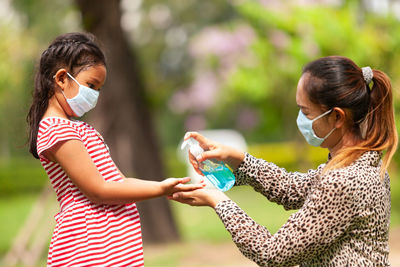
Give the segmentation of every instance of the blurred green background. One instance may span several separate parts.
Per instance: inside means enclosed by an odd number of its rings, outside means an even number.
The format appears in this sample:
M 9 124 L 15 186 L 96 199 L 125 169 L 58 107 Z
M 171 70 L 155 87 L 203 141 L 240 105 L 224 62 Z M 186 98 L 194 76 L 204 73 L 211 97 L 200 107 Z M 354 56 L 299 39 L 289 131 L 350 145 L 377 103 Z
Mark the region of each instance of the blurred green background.
M 236 130 L 244 136 L 249 146 L 249 152 L 291 170 L 304 171 L 326 161 L 327 151 L 307 146 L 298 132 L 295 122 L 298 110 L 295 101 L 295 90 L 303 66 L 311 60 L 328 55 L 348 56 L 360 66 L 368 66 L 385 71 L 392 79 L 396 117 L 400 116 L 400 69 L 397 64 L 400 60 L 400 2 L 387 0 L 332 0 L 328 1 L 306 0 L 299 1 L 257 0 L 218 1 L 172 0 L 123 0 L 120 4 L 122 14 L 121 26 L 138 59 L 148 98 L 147 105 L 153 119 L 161 148 L 160 153 L 167 169 L 166 176 L 178 177 L 186 175 L 186 167 L 176 156 L 176 149 L 185 131 L 224 128 Z M 75 2 L 62 0 L 0 0 L 0 162 L 0 258 L 5 256 L 25 222 L 33 204 L 47 185 L 47 178 L 38 161 L 28 154 L 26 124 L 25 119 L 30 103 L 35 68 L 41 53 L 56 36 L 66 32 L 83 30 L 81 14 Z M 189 207 L 172 202 L 172 209 L 183 243 L 226 243 L 231 239 L 211 209 Z M 273 232 L 283 224 L 290 213 L 258 196 L 250 188 L 242 187 L 227 193 L 250 215 Z M 146 266 L 179 266 L 183 254 L 188 253 L 188 247 L 163 245 L 164 253 L 147 253 L 145 244 Z M 392 228 L 400 225 L 400 186 L 398 169 L 400 160 L 397 152 L 389 170 L 392 180 Z M 47 248 L 40 255 L 38 266 L 44 265 Z M 57 211 L 55 196 L 51 195 L 48 201 L 54 204 L 53 209 Z

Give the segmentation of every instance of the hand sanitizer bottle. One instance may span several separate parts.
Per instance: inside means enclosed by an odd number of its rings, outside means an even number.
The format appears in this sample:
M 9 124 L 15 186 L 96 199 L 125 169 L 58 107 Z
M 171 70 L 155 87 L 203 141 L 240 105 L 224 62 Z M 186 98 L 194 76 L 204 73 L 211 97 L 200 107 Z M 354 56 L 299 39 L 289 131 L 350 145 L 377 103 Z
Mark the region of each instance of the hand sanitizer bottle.
M 215 160 L 211 159 L 212 160 L 206 160 L 199 163 L 199 168 L 206 178 L 217 188 L 222 191 L 226 191 L 232 188 L 235 182 L 235 177 L 232 172 L 224 162 Z M 184 149 L 187 145 L 191 154 L 195 157 L 201 155 L 204 151 L 196 140 L 192 138 L 190 138 L 182 143 L 181 149 Z

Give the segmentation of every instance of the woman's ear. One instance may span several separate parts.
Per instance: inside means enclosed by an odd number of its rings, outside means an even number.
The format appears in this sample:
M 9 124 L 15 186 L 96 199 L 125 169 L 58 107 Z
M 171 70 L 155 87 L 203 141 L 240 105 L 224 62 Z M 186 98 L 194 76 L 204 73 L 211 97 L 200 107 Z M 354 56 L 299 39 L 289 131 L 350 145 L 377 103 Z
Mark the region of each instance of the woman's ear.
M 64 89 L 67 83 L 68 78 L 66 69 L 61 68 L 63 69 L 59 69 L 53 77 L 56 84 L 57 85 L 64 91 Z
M 335 128 L 339 128 L 343 127 L 346 121 L 346 116 L 347 116 L 346 112 L 342 109 L 337 107 L 336 106 L 333 110 L 335 117 Z

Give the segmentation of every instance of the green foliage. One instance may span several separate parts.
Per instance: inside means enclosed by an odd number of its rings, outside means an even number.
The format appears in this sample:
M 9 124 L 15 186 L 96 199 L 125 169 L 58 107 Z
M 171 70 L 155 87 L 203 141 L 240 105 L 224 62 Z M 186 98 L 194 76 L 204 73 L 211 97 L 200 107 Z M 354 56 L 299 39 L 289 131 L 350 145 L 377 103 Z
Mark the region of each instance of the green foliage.
M 14 158 L 11 160 L 6 160 L 0 161 L 0 195 L 3 197 L 8 197 L 14 195 L 35 193 L 40 191 L 48 180 L 47 176 L 40 163 L 37 159 L 23 157 L 21 158 Z
M 255 128 L 243 132 L 248 140 L 255 142 L 263 142 L 267 140 L 289 140 L 295 137 L 295 121 L 297 109 L 295 102 L 295 91 L 302 67 L 308 62 L 320 57 L 331 55 L 340 55 L 348 57 L 355 61 L 359 66 L 369 65 L 373 68 L 380 69 L 389 74 L 393 79 L 394 88 L 398 88 L 400 73 L 396 65 L 399 60 L 400 33 L 397 20 L 390 16 L 381 16 L 360 10 L 359 4 L 355 2 L 340 7 L 320 6 L 302 7 L 295 4 L 281 4 L 286 7 L 278 10 L 266 7 L 255 1 L 243 1 L 236 8 L 241 17 L 241 23 L 245 22 L 252 27 L 256 35 L 251 48 L 252 53 L 250 62 L 246 59 L 237 67 L 236 71 L 225 80 L 224 88 L 217 106 L 210 113 L 209 119 L 217 118 L 218 122 L 211 125 L 216 125 L 227 117 L 226 121 L 233 121 L 237 116 L 237 112 L 226 113 L 227 110 L 237 111 L 244 107 L 250 108 L 256 111 L 259 117 L 259 122 Z M 394 90 L 396 111 L 399 116 L 399 93 Z
M 15 27 L 9 24 L 2 24 L 0 21 L 0 30 L 4 38 L 0 41 L 0 115 L 0 156 L 6 156 L 12 153 L 17 153 L 24 144 L 25 132 L 25 117 L 27 113 L 27 107 L 26 102 L 30 96 L 29 92 L 32 84 L 28 85 L 27 80 L 28 74 L 32 66 L 32 63 L 29 58 L 34 54 L 37 47 L 35 41 L 21 32 Z

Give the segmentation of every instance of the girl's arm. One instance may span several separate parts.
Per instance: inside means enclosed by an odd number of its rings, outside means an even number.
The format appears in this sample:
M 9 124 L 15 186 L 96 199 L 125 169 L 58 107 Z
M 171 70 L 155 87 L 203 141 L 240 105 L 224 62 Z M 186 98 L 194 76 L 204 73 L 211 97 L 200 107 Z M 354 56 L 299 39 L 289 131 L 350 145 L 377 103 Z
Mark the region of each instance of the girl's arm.
M 170 178 L 160 182 L 143 180 L 132 178 L 126 178 L 119 182 L 111 182 L 105 181 L 96 167 L 83 144 L 80 140 L 70 139 L 72 140 L 62 141 L 42 153 L 50 160 L 59 163 L 72 181 L 80 190 L 84 194 L 93 202 L 101 204 L 121 204 L 130 203 L 166 195 L 170 195 L 177 191 L 188 191 L 204 187 L 202 184 L 196 185 L 190 184 L 184 185 L 191 179 L 187 178 L 176 179 Z

